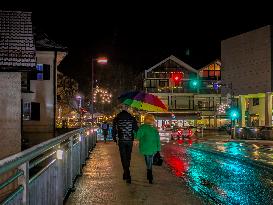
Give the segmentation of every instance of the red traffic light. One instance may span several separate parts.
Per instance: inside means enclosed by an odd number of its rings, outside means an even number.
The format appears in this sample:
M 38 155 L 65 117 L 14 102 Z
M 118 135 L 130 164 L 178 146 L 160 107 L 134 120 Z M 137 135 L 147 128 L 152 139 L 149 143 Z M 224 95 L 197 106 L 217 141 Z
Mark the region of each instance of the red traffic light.
M 181 82 L 183 77 L 183 73 L 181 72 L 174 72 L 171 74 L 171 78 L 175 85 L 177 85 Z

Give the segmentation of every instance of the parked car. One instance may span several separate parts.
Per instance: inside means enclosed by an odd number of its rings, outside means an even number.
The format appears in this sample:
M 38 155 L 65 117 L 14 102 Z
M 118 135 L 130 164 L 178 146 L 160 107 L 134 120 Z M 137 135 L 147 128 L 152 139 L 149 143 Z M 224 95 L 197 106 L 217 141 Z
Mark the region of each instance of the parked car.
M 183 127 L 185 128 L 177 128 L 172 130 L 171 137 L 172 140 L 182 139 L 186 138 L 190 138 L 194 135 L 193 128 L 187 127 Z

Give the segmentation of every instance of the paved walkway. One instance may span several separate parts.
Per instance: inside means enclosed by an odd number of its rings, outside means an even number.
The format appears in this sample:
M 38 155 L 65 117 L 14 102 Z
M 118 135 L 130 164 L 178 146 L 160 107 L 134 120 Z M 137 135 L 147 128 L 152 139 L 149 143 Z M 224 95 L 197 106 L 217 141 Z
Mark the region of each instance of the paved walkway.
M 193 195 L 193 194 L 180 179 L 172 175 L 168 169 L 164 166 L 160 167 L 154 165 L 154 184 L 150 185 L 146 179 L 146 170 L 143 157 L 138 152 L 137 144 L 133 148 L 131 168 L 132 184 L 126 184 L 126 182 L 122 180 L 122 169 L 117 145 L 111 141 L 107 143 L 98 143 L 91 155 L 91 159 L 87 161 L 87 163 L 83 171 L 83 176 L 79 178 L 75 185 L 76 191 L 69 196 L 66 205 L 85 205 L 89 204 L 96 205 L 98 204 L 103 205 L 143 205 L 141 204 L 150 205 L 183 205 L 196 205 L 201 204 L 200 199 Z

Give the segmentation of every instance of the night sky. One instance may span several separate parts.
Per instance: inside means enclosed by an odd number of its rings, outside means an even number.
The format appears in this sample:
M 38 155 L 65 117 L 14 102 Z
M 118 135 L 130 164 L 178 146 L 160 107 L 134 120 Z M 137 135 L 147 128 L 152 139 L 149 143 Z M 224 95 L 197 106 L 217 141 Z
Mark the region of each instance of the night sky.
M 197 69 L 205 65 L 215 59 L 220 57 L 220 44 L 221 40 L 271 23 L 269 10 L 270 6 L 264 5 L 252 5 L 252 9 L 237 4 L 223 7 L 224 3 L 212 6 L 203 4 L 194 5 L 178 4 L 168 2 L 161 5 L 155 4 L 148 5 L 147 4 L 138 5 L 128 1 L 127 4 L 114 5 L 110 5 L 105 1 L 98 5 L 96 4 L 89 5 L 75 2 L 69 6 L 67 2 L 57 7 L 53 2 L 38 2 L 38 4 L 22 5 L 15 7 L 13 5 L 4 7 L 11 9 L 25 9 L 33 12 L 33 23 L 35 27 L 44 32 L 52 39 L 68 47 L 69 54 L 62 63 L 60 67 L 61 71 L 70 75 L 74 75 L 76 79 L 84 78 L 88 75 L 91 68 L 89 61 L 92 56 L 104 55 L 108 56 L 111 62 L 117 64 L 124 64 L 133 69 L 141 71 L 152 66 L 170 55 L 174 55 Z

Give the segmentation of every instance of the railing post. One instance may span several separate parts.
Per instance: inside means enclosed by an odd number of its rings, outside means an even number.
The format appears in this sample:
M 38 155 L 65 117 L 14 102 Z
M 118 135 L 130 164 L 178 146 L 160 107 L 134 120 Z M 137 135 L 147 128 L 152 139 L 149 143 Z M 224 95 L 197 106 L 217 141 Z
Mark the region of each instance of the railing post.
M 77 150 L 78 157 L 77 155 L 78 161 L 77 159 L 78 163 L 77 165 L 78 167 L 77 171 L 78 169 L 77 175 L 81 176 L 82 175 L 82 171 L 81 169 L 82 165 L 81 160 L 81 140 L 82 142 L 81 132 L 79 132 L 78 135 L 78 141 L 79 139 L 78 144 L 78 152 Z
M 64 161 L 63 163 L 64 157 L 64 156 L 63 156 L 59 158 L 57 156 L 57 166 L 55 170 L 56 170 L 56 201 L 55 205 L 61 205 L 63 204 L 64 196 L 64 180 L 63 171 L 63 167 Z M 64 152 L 63 152 L 63 155 L 66 153 Z
M 24 175 L 20 177 L 19 178 L 19 185 L 20 183 L 23 187 L 23 191 L 22 204 L 25 205 L 29 205 L 29 163 L 28 161 L 26 162 L 19 167 L 19 169 L 23 171 L 24 173 Z
M 71 184 L 69 188 L 70 188 L 70 191 L 75 191 L 75 188 L 73 182 L 73 135 L 69 137 L 69 143 L 70 159 L 69 158 L 70 166 L 70 171 L 69 169 L 70 174 L 70 178 L 69 180 Z
M 81 177 L 82 173 L 82 167 L 84 164 L 83 154 L 84 150 L 84 142 L 85 140 L 82 132 L 81 134 L 80 132 L 79 137 L 80 151 L 79 162 L 80 160 L 80 172 L 79 174 Z

